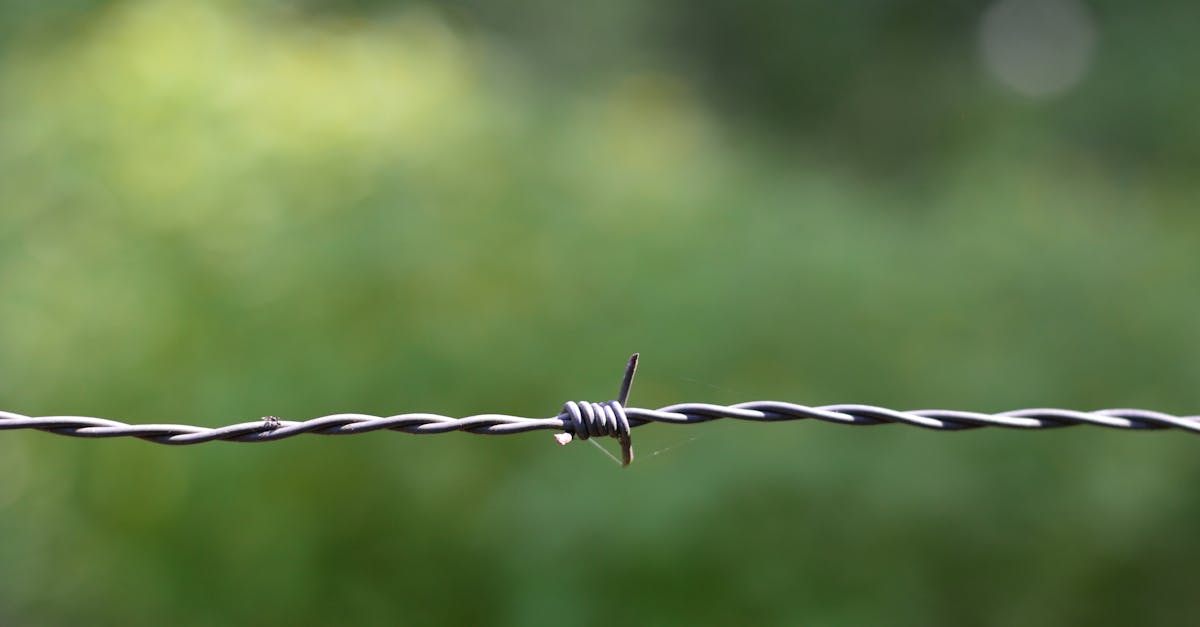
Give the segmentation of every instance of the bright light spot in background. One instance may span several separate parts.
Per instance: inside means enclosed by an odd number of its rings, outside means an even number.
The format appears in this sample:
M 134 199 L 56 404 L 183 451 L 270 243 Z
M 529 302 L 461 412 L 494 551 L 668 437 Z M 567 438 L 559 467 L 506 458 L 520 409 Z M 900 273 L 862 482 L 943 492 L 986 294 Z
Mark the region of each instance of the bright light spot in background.
M 1018 92 L 1031 97 L 1050 97 L 1064 92 L 1080 80 L 1089 67 L 1096 39 L 1093 18 L 1088 8 L 1076 0 L 1000 0 L 991 5 L 984 14 L 981 27 L 981 45 L 984 64 L 990 73 L 1002 83 Z

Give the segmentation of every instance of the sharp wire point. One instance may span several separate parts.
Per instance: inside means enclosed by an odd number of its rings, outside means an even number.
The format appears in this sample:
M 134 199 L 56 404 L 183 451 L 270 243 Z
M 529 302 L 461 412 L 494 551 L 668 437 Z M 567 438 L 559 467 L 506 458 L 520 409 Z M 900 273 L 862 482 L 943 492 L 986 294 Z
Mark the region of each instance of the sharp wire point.
M 622 406 L 627 406 L 630 392 L 634 376 L 635 376 L 639 358 L 639 353 L 635 353 L 629 358 L 617 399 Z

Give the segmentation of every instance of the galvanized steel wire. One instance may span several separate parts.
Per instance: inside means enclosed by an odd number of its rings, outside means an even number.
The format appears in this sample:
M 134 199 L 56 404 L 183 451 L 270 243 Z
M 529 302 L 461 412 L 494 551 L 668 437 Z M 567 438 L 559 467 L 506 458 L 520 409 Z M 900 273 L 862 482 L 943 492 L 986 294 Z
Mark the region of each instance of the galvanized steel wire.
M 768 422 L 810 419 L 840 424 L 863 426 L 897 423 L 943 431 L 957 431 L 989 426 L 1019 429 L 1045 429 L 1079 425 L 1090 425 L 1129 430 L 1177 429 L 1200 434 L 1200 415 L 1180 416 L 1140 409 L 1108 409 L 1089 411 L 1044 408 L 1016 410 L 993 414 L 941 409 L 901 411 L 869 405 L 841 404 L 814 407 L 781 401 L 754 401 L 730 405 L 683 403 L 652 409 L 627 407 L 629 390 L 637 363 L 636 354 L 629 361 L 618 399 L 601 403 L 569 401 L 555 417 L 534 418 L 497 414 L 485 414 L 456 418 L 432 413 L 413 413 L 384 416 L 354 413 L 333 414 L 303 421 L 282 420 L 272 417 L 214 428 L 179 424 L 132 424 L 101 418 L 78 416 L 30 416 L 0 410 L 0 430 L 30 429 L 79 438 L 133 437 L 160 444 L 185 445 L 215 441 L 264 442 L 280 440 L 303 434 L 344 435 L 386 430 L 417 434 L 433 434 L 460 431 L 484 435 L 502 435 L 541 430 L 559 431 L 555 438 L 562 444 L 591 437 L 614 436 L 621 444 L 623 465 L 628 465 L 633 459 L 630 429 L 652 423 L 689 425 L 722 419 Z

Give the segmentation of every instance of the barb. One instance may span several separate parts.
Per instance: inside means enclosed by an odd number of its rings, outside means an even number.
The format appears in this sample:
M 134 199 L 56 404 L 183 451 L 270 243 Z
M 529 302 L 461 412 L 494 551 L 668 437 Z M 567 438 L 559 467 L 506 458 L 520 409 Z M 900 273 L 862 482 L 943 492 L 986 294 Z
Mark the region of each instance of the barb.
M 387 430 L 416 434 L 433 434 L 460 431 L 484 435 L 502 435 L 541 430 L 560 431 L 555 437 L 562 445 L 576 439 L 604 436 L 616 437 L 621 444 L 623 466 L 633 461 L 630 429 L 652 423 L 687 425 L 722 419 L 769 422 L 811 419 L 834 423 L 861 426 L 896 423 L 944 431 L 956 431 L 986 427 L 999 427 L 1019 429 L 1045 429 L 1081 425 L 1090 425 L 1129 430 L 1178 429 L 1200 434 L 1200 416 L 1180 416 L 1140 409 L 1110 409 L 1087 411 L 1042 408 L 1018 410 L 993 414 L 940 409 L 901 411 L 868 405 L 844 404 L 813 407 L 778 401 L 755 401 L 726 406 L 701 403 L 684 403 L 653 409 L 625 407 L 639 357 L 635 353 L 628 363 L 617 400 L 600 403 L 568 401 L 556 417 L 531 418 L 499 414 L 484 414 L 459 418 L 427 413 L 414 413 L 386 416 L 352 413 L 329 415 L 302 421 L 289 421 L 271 417 L 214 428 L 179 424 L 130 424 L 96 417 L 70 416 L 34 417 L 0 410 L 0 430 L 33 429 L 61 435 L 86 438 L 134 437 L 161 444 L 184 445 L 215 441 L 262 442 L 281 440 L 303 434 L 345 435 Z

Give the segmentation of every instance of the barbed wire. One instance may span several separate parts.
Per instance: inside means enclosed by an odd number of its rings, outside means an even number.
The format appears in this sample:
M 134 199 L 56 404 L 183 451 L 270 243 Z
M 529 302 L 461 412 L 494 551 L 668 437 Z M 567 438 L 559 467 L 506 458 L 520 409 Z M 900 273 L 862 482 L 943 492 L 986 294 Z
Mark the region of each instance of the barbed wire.
M 132 424 L 101 418 L 78 416 L 29 416 L 0 410 L 0 430 L 31 429 L 72 437 L 91 438 L 133 437 L 160 444 L 185 445 L 215 441 L 264 442 L 281 440 L 303 434 L 345 435 L 387 430 L 416 434 L 434 434 L 458 431 L 484 435 L 502 435 L 542 430 L 558 431 L 554 438 L 561 444 L 593 437 L 614 436 L 621 444 L 623 465 L 628 465 L 633 458 L 630 429 L 652 423 L 688 425 L 723 419 L 770 422 L 810 419 L 840 424 L 864 426 L 897 423 L 937 430 L 956 431 L 986 427 L 1025 429 L 1045 429 L 1081 425 L 1090 425 L 1129 430 L 1178 429 L 1200 434 L 1200 416 L 1180 416 L 1140 409 L 1108 409 L 1089 411 L 1043 408 L 1017 410 L 993 414 L 941 409 L 902 411 L 862 404 L 839 404 L 814 407 L 779 401 L 754 401 L 730 405 L 683 403 L 652 409 L 626 407 L 638 359 L 637 353 L 630 358 L 617 399 L 603 403 L 569 401 L 555 417 L 534 418 L 497 414 L 483 414 L 457 418 L 432 413 L 411 413 L 388 416 L 354 413 L 333 414 L 303 421 L 290 421 L 271 417 L 214 428 L 179 424 Z

